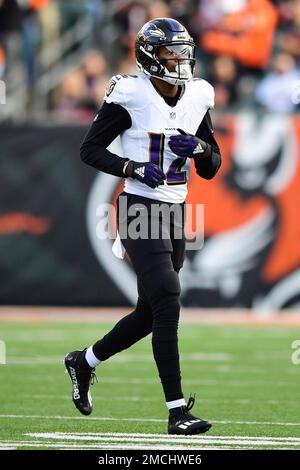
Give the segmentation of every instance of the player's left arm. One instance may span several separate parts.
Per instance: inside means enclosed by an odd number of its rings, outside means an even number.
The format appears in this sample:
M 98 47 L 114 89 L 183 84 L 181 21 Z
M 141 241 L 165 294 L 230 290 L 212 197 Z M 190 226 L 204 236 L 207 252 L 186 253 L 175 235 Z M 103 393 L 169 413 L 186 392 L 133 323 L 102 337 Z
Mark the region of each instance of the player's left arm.
M 217 173 L 221 165 L 221 154 L 220 149 L 216 140 L 214 136 L 214 132 L 211 118 L 209 110 L 208 110 L 205 115 L 196 132 L 196 136 L 201 140 L 201 145 L 204 150 L 202 153 L 200 153 L 194 157 L 194 161 L 197 174 L 201 177 L 208 179 L 212 179 Z
M 177 129 L 180 134 L 171 136 L 169 142 L 169 146 L 173 153 L 184 158 L 192 158 L 194 161 L 197 174 L 201 177 L 209 180 L 215 176 L 221 165 L 221 156 L 219 147 L 214 137 L 211 119 L 209 111 L 207 111 L 196 132 L 196 135 L 187 134 L 183 129 Z

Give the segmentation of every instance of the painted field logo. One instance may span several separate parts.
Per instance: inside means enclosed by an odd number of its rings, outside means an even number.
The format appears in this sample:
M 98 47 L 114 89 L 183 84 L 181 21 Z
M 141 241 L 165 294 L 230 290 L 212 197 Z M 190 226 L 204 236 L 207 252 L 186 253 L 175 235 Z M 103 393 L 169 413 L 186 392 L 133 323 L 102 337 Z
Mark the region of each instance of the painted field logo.
M 2 104 L 6 104 L 6 86 L 4 81 L 0 80 L 0 105 Z
M 2 364 L 6 364 L 6 347 L 4 341 L 1 341 L 0 339 L 0 365 Z

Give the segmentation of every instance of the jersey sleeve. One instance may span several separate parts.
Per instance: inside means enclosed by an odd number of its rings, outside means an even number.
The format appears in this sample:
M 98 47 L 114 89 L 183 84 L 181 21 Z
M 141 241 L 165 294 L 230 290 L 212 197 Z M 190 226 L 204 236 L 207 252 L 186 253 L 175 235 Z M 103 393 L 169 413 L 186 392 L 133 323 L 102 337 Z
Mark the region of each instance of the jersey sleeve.
M 80 148 L 80 155 L 83 162 L 95 168 L 99 171 L 110 174 L 115 176 L 124 177 L 123 168 L 128 158 L 122 158 L 108 150 L 107 148 L 116 137 L 122 132 L 131 126 L 131 119 L 128 112 L 124 108 L 117 104 L 104 102 L 89 130 Z
M 137 89 L 137 76 L 129 75 L 114 75 L 110 80 L 107 85 L 105 94 L 104 99 L 106 103 L 112 103 L 120 105 L 129 111 L 138 108 Z
M 196 135 L 198 137 L 208 144 L 208 151 L 210 152 L 210 156 L 203 158 L 193 158 L 197 174 L 201 177 L 207 179 L 211 179 L 215 176 L 219 169 L 221 165 L 221 154 L 220 149 L 214 135 L 213 127 L 210 115 L 209 110 L 208 110 L 205 115 L 197 130 Z
M 208 110 L 209 109 L 214 108 L 215 102 L 215 94 L 213 86 L 208 82 L 205 80 L 201 80 L 202 84 L 201 83 L 203 96 L 203 97 Z

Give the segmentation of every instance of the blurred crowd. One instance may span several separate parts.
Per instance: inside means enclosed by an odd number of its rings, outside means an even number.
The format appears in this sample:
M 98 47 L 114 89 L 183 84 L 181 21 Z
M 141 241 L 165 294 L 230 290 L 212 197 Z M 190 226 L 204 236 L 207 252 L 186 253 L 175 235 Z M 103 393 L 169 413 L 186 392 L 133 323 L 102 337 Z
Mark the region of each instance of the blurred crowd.
M 80 122 L 89 121 L 101 104 L 107 82 L 114 73 L 137 73 L 134 56 L 134 41 L 138 30 L 149 19 L 160 17 L 176 18 L 185 25 L 197 43 L 197 60 L 196 75 L 204 78 L 214 85 L 217 110 L 236 110 L 252 108 L 281 113 L 300 112 L 300 0 L 143 0 L 0 0 L 0 78 L 9 82 L 20 74 L 28 93 L 28 108 L 33 105 L 42 77 L 56 67 L 57 71 L 53 87 L 46 88 L 45 108 L 57 119 Z M 88 26 L 88 35 L 82 48 L 83 39 L 72 44 L 70 50 L 64 49 L 70 31 L 83 19 Z M 48 61 L 46 67 L 42 60 L 55 44 L 64 51 L 56 61 Z M 70 62 L 69 56 L 77 58 Z

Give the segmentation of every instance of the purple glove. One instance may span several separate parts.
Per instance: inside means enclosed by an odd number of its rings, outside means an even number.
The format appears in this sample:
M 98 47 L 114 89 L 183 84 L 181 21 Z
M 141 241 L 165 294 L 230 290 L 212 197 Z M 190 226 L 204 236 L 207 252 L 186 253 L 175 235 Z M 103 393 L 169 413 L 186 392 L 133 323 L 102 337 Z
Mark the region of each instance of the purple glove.
M 145 184 L 153 189 L 160 185 L 166 177 L 164 173 L 160 167 L 150 162 L 137 162 L 130 160 L 127 165 L 125 171 L 125 175 L 129 177 L 134 178 Z
M 190 134 L 185 133 L 182 129 L 177 129 L 180 133 L 180 135 L 172 135 L 169 140 L 169 146 L 173 153 L 174 153 L 180 157 L 187 158 L 192 158 L 196 157 L 200 155 L 205 151 L 207 144 L 197 137 Z

